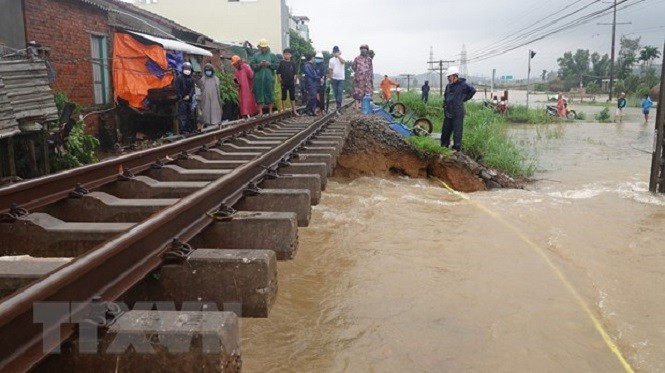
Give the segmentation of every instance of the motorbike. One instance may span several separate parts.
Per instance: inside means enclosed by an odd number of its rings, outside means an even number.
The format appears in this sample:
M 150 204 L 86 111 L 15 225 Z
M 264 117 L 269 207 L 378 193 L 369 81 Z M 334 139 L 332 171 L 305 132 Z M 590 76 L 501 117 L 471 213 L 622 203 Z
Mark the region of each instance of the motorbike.
M 569 107 L 566 101 L 564 101 L 564 105 L 566 113 L 566 118 L 571 119 L 575 119 L 577 115 L 576 116 L 576 112 L 573 107 Z M 559 116 L 558 110 L 556 106 L 557 105 L 546 105 L 546 112 L 551 116 Z

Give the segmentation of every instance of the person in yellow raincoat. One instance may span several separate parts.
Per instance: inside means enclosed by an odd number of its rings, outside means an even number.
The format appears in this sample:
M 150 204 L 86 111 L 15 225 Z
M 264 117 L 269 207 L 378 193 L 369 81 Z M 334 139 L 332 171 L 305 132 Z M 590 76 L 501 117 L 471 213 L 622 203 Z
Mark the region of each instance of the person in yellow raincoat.
M 386 75 L 385 75 L 383 80 L 381 81 L 380 86 L 381 89 L 383 94 L 384 101 L 389 102 L 387 101 L 391 101 L 391 88 L 394 87 L 399 87 L 399 84 L 392 80 Z

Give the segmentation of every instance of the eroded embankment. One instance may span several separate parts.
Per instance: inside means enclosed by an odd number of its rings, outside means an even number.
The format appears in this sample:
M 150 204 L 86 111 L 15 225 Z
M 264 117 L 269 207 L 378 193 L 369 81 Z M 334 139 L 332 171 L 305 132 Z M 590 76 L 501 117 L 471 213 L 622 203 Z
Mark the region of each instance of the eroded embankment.
M 354 178 L 362 176 L 372 176 L 385 177 L 393 175 L 404 175 L 414 178 L 436 177 L 444 181 L 457 190 L 467 192 L 481 191 L 496 188 L 522 188 L 521 184 L 508 176 L 478 163 L 462 153 L 458 152 L 448 157 L 442 157 L 436 154 L 425 154 L 415 149 L 401 136 L 390 129 L 382 118 L 374 116 L 353 115 L 348 118 L 351 128 L 351 132 L 346 142 L 342 153 L 338 158 L 334 176 L 345 178 Z

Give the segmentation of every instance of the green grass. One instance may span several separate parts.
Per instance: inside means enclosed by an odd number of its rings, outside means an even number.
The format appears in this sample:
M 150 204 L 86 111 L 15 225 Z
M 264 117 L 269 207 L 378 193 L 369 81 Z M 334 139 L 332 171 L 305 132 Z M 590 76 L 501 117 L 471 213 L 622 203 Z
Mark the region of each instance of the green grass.
M 518 105 L 510 106 L 506 115 L 506 121 L 510 123 L 546 124 L 563 121 L 563 118 L 555 117 L 548 115 L 544 109 L 527 109 L 526 106 Z
M 532 176 L 536 169 L 534 161 L 527 156 L 525 152 L 518 148 L 507 132 L 506 121 L 505 117 L 491 110 L 485 109 L 481 103 L 469 102 L 466 106 L 466 113 L 462 146 L 465 153 L 473 158 L 482 162 L 513 177 L 527 177 Z M 428 104 L 423 103 L 417 93 L 409 92 L 401 94 L 400 101 L 420 116 L 426 116 L 431 120 L 434 126 L 434 132 L 441 132 L 443 119 L 442 98 L 439 94 L 430 94 Z M 408 141 L 417 148 L 421 150 L 445 155 L 447 149 L 439 147 L 436 140 L 425 138 L 417 138 L 411 137 Z M 539 114 L 533 113 L 535 119 Z
M 437 141 L 430 137 L 412 136 L 405 138 L 409 143 L 418 150 L 424 153 L 436 154 L 440 154 L 445 156 L 449 156 L 453 154 L 453 151 L 447 148 L 441 147 Z

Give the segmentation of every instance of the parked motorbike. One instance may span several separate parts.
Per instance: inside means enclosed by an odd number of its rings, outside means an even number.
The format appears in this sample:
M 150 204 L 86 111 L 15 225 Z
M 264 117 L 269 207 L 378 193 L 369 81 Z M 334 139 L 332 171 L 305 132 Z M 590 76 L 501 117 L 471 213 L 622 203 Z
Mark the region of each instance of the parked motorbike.
M 575 110 L 567 105 L 567 102 L 564 102 L 564 106 L 566 111 L 566 118 L 571 119 L 575 119 L 577 115 Z M 557 105 L 546 105 L 546 113 L 552 116 L 559 116 L 558 110 L 556 106 Z

